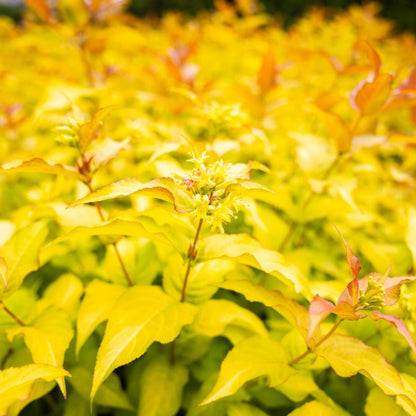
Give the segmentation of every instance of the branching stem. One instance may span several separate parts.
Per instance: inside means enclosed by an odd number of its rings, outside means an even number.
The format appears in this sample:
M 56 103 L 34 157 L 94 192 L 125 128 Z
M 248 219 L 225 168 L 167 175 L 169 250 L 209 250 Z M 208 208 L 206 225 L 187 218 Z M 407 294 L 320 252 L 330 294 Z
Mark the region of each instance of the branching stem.
M 316 343 L 314 348 L 318 347 L 320 345 L 330 337 L 336 330 L 343 320 L 344 319 L 340 319 L 340 320 L 336 322 L 328 333 L 326 334 Z M 309 346 L 308 349 L 302 354 L 292 360 L 287 365 L 291 366 L 295 364 L 300 361 L 308 355 L 314 352 L 313 351 Z

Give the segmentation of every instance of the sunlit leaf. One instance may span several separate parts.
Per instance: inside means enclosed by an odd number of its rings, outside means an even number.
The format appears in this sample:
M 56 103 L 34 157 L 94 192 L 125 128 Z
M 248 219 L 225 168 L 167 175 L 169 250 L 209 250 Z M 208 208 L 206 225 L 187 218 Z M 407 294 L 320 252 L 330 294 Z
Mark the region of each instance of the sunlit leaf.
M 0 167 L 0 173 L 10 174 L 21 173 L 43 173 L 57 175 L 62 175 L 67 177 L 71 177 L 82 181 L 84 178 L 84 176 L 78 172 L 75 168 L 61 164 L 49 162 L 43 159 L 39 158 L 35 158 L 30 160 L 24 161 L 15 161 L 9 162 Z
M 237 262 L 257 268 L 278 278 L 290 286 L 295 288 L 295 290 L 309 296 L 310 292 L 305 279 L 295 267 L 289 264 L 282 254 L 275 251 L 265 249 L 255 240 L 248 235 L 242 234 L 237 234 L 233 235 L 217 235 L 209 236 L 201 240 L 200 247 L 199 260 L 204 261 L 216 258 L 227 258 Z
M 402 397 L 416 410 L 416 395 L 414 391 L 405 388 L 402 380 L 396 369 L 387 362 L 378 349 L 366 345 L 361 341 L 352 337 L 338 334 L 334 334 L 316 348 L 315 353 L 327 360 L 335 372 L 342 377 L 351 377 L 359 372 L 369 378 L 382 389 L 385 394 Z
M 259 376 L 267 376 L 269 380 L 270 386 L 277 386 L 283 383 L 289 377 L 291 370 L 287 363 L 284 349 L 278 341 L 260 336 L 253 336 L 236 345 L 227 355 L 222 363 L 218 379 L 216 384 L 211 392 L 203 401 L 201 405 L 207 404 L 226 396 L 233 394 L 248 381 Z
M 38 253 L 44 242 L 48 233 L 48 228 L 46 222 L 37 222 L 17 231 L 0 250 L 7 263 L 7 287 L 4 291 L 3 297 L 7 298 L 19 288 L 27 274 L 35 270 L 39 267 Z
M 7 414 L 9 408 L 16 402 L 26 399 L 31 393 L 34 387 L 34 383 L 38 380 L 52 381 L 62 377 L 71 375 L 66 370 L 55 366 L 43 364 L 31 364 L 20 367 L 10 367 L 0 372 L 0 414 L 5 415 Z
M 97 390 L 102 383 L 115 368 L 128 363 L 141 356 L 153 342 L 169 343 L 176 338 L 184 325 L 192 322 L 195 311 L 192 305 L 175 301 L 163 292 L 159 287 L 153 286 L 129 287 L 118 299 L 110 315 L 103 340 L 98 351 L 91 394 L 91 401 L 95 396 Z
M 264 94 L 272 89 L 276 85 L 277 79 L 276 81 L 277 73 L 277 66 L 275 56 L 273 51 L 270 47 L 263 56 L 261 65 L 259 70 L 257 74 L 257 84 L 259 88 L 261 93 Z
M 258 334 L 267 337 L 267 331 L 262 321 L 254 314 L 230 301 L 219 299 L 213 299 L 205 302 L 199 309 L 196 315 L 193 323 L 193 327 L 196 332 L 212 337 L 223 335 L 227 337 L 234 345 L 251 335 Z
M 54 307 L 50 307 L 41 312 L 29 326 L 19 327 L 12 330 L 8 331 L 8 336 L 11 341 L 17 335 L 22 334 L 26 344 L 32 355 L 33 361 L 38 364 L 50 364 L 58 367 L 63 365 L 64 355 L 73 336 L 73 330 L 67 314 L 61 310 Z M 59 377 L 57 381 L 63 395 L 66 397 L 66 391 L 64 377 Z
M 76 351 L 78 355 L 80 349 L 87 339 L 99 324 L 108 319 L 112 309 L 119 297 L 125 292 L 126 288 L 121 286 L 104 282 L 97 280 L 93 280 L 87 287 L 78 314 L 77 325 Z
M 322 416 L 337 416 L 340 414 L 337 410 L 330 407 L 320 402 L 314 400 L 303 405 L 290 413 L 289 412 L 289 416 L 307 416 L 311 415 Z
M 308 341 L 310 340 L 319 326 L 322 321 L 335 309 L 335 305 L 319 296 L 320 295 L 315 295 L 315 296 L 310 303 L 309 308 L 309 314 L 310 322 L 308 334 Z
M 397 405 L 393 397 L 385 395 L 379 388 L 373 387 L 370 391 L 367 397 L 365 407 L 365 412 L 366 416 L 377 416 L 381 414 L 388 414 L 392 416 L 406 416 L 406 414 L 402 408 Z

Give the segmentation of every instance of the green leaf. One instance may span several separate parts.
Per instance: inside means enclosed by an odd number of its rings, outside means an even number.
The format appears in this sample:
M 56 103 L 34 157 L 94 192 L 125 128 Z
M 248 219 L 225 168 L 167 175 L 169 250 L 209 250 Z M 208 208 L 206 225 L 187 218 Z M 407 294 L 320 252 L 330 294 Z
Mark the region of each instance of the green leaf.
M 30 326 L 18 327 L 7 332 L 8 337 L 10 341 L 18 335 L 22 334 L 26 344 L 31 353 L 33 361 L 38 364 L 50 364 L 58 367 L 63 365 L 65 351 L 66 351 L 73 336 L 73 330 L 68 315 L 60 309 L 50 306 L 37 316 Z M 61 377 L 56 379 L 64 397 L 66 397 L 65 378 Z
M 182 402 L 182 393 L 184 386 L 188 380 L 188 372 L 187 368 L 179 364 L 171 365 L 166 356 L 155 357 L 144 369 L 141 375 L 140 391 L 139 396 L 139 404 L 137 416 L 173 416 L 177 414 Z
M 39 251 L 48 234 L 48 228 L 46 222 L 37 222 L 17 231 L 2 248 L 1 252 L 7 263 L 7 268 L 8 276 L 7 287 L 4 291 L 4 300 L 19 288 L 27 274 L 35 270 L 39 267 Z
M 69 394 L 65 404 L 65 408 L 63 416 L 91 416 L 90 408 L 88 399 L 84 399 L 76 390 L 72 390 Z
M 34 383 L 38 380 L 52 381 L 62 377 L 71 375 L 66 370 L 54 366 L 43 364 L 30 364 L 25 366 L 8 368 L 0 372 L 0 414 L 5 416 L 8 412 L 8 410 L 15 402 L 24 400 L 30 395 L 34 387 Z
M 141 356 L 153 342 L 168 343 L 175 339 L 183 326 L 192 322 L 196 310 L 192 305 L 176 301 L 167 295 L 158 286 L 141 286 L 128 288 L 119 298 L 110 314 L 103 340 L 98 351 L 91 394 L 92 401 L 98 388 L 102 383 L 115 368 L 128 363 Z
M 245 340 L 235 346 L 227 355 L 222 363 L 218 379 L 213 389 L 209 394 L 202 402 L 201 405 L 207 404 L 219 399 L 233 394 L 249 380 L 262 376 L 267 376 L 269 380 L 270 386 L 275 387 L 285 382 L 288 378 L 292 370 L 287 364 L 287 360 L 285 350 L 278 341 L 268 338 L 262 336 L 256 335 Z
M 127 394 L 123 391 L 119 377 L 115 374 L 111 374 L 105 382 L 99 388 L 95 397 L 94 403 L 98 405 L 106 406 L 120 409 L 133 410 L 132 406 L 128 399 Z M 93 375 L 88 369 L 80 366 L 77 366 L 71 369 L 72 378 L 69 380 L 71 384 L 80 395 L 86 400 L 88 405 L 89 394 L 92 385 Z
M 232 404 L 228 404 L 227 409 L 228 411 L 227 416 L 266 416 L 268 415 L 259 409 L 249 404 L 245 403 L 230 403 Z
M 248 301 L 255 302 L 259 302 L 274 309 L 279 313 L 293 326 L 301 329 L 306 338 L 307 331 L 309 324 L 308 310 L 294 300 L 285 296 L 279 290 L 271 290 L 247 280 L 230 280 L 221 283 L 215 284 L 219 287 L 237 292 L 245 296 Z
M 177 184 L 173 178 L 167 177 L 160 177 L 146 183 L 141 183 L 138 179 L 132 178 L 127 178 L 105 186 L 90 194 L 74 202 L 71 206 L 79 205 L 83 203 L 96 202 L 139 193 L 142 195 L 167 201 L 172 203 L 176 211 L 181 212 L 186 212 L 188 204 L 190 203 L 191 194 L 187 192 Z
M 307 282 L 297 268 L 289 264 L 282 254 L 272 250 L 265 249 L 255 240 L 248 235 L 244 234 L 236 234 L 230 235 L 223 234 L 209 236 L 201 240 L 200 244 L 199 261 L 205 261 L 217 258 L 227 258 L 237 262 L 257 268 L 276 277 L 283 282 L 308 297 L 312 297 Z
M 361 341 L 353 337 L 337 334 L 333 334 L 330 338 L 317 347 L 315 351 L 316 354 L 326 359 L 335 372 L 342 377 L 351 377 L 359 372 L 369 378 L 388 395 L 395 395 L 404 399 L 416 411 L 416 393 L 409 387 L 405 387 L 402 379 L 396 369 L 387 362 L 378 349 L 366 345 Z
M 125 292 L 126 288 L 118 285 L 107 283 L 97 280 L 93 280 L 86 288 L 84 297 L 78 313 L 77 325 L 76 354 L 78 354 L 80 349 L 91 334 L 99 324 L 107 320 L 118 298 Z
M 317 416 L 339 416 L 339 412 L 337 410 L 330 407 L 320 402 L 316 401 L 312 401 L 307 403 L 290 413 L 289 416 L 312 416 L 310 415 Z
M 196 332 L 210 337 L 214 337 L 219 335 L 223 335 L 230 339 L 233 345 L 252 335 L 258 334 L 267 337 L 267 330 L 262 321 L 252 312 L 228 300 L 212 299 L 202 304 L 196 315 L 192 326 Z
M 391 416 L 406 416 L 406 414 L 401 407 L 397 405 L 393 397 L 385 395 L 379 388 L 373 387 L 370 391 L 367 397 L 365 408 L 365 412 L 366 416 L 378 416 L 384 414 Z
M 61 175 L 74 178 L 82 181 L 85 178 L 73 167 L 51 162 L 46 161 L 40 158 L 35 158 L 30 160 L 24 161 L 16 161 L 10 162 L 0 167 L 0 173 L 43 173 L 57 175 Z

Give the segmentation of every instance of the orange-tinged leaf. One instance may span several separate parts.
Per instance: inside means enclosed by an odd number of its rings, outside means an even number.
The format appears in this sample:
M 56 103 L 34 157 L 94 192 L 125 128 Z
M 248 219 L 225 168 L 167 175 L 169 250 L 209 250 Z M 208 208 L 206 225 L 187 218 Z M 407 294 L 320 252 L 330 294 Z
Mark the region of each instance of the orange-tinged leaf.
M 53 20 L 54 15 L 51 8 L 46 0 L 24 0 L 29 9 L 33 10 L 39 18 L 41 20 L 47 22 Z
M 353 281 L 357 280 L 357 277 L 361 269 L 361 265 L 357 257 L 353 253 L 352 249 L 346 241 L 341 232 L 337 227 L 335 227 L 341 238 L 343 242 L 346 252 L 346 256 L 349 267 L 351 271 L 353 280 L 348 286 L 350 295 L 354 305 L 358 299 L 358 281 L 353 283 Z
M 72 177 L 79 180 L 83 180 L 84 178 L 76 169 L 70 166 L 65 165 L 57 163 L 52 163 L 40 158 L 35 158 L 30 160 L 24 161 L 12 161 L 7 163 L 0 167 L 0 173 L 43 173 L 56 175 L 60 175 Z
M 310 303 L 309 308 L 309 318 L 310 322 L 309 327 L 307 342 L 309 342 L 318 328 L 321 322 L 334 310 L 335 306 L 333 303 L 324 299 L 318 295 L 315 296 Z
M 379 55 L 369 42 L 363 39 L 359 39 L 356 43 L 354 49 L 357 51 L 365 53 L 370 61 L 373 74 L 378 74 L 380 68 L 382 63 Z
M 257 84 L 261 93 L 264 94 L 273 89 L 276 84 L 277 80 L 277 68 L 275 56 L 272 48 L 269 48 L 263 56 L 262 62 L 259 70 L 257 74 Z
M 99 129 L 103 119 L 116 107 L 113 106 L 107 106 L 99 109 L 93 113 L 91 120 L 83 124 L 79 128 L 79 143 L 78 145 L 81 153 L 83 154 L 87 151 L 90 144 L 98 137 Z
M 416 345 L 414 341 L 413 337 L 411 333 L 400 318 L 396 316 L 384 314 L 378 311 L 374 311 L 370 316 L 371 319 L 376 320 L 382 319 L 392 324 L 397 330 L 405 339 L 408 344 L 416 354 Z
M 381 109 L 391 94 L 391 84 L 394 77 L 390 74 L 385 74 L 381 73 L 376 76 L 374 80 L 368 81 L 362 81 L 351 91 L 350 100 L 351 106 L 357 111 L 363 115 L 367 115 L 372 114 Z
M 322 110 L 316 106 L 310 105 L 309 107 L 312 111 L 318 118 L 324 124 L 328 130 L 330 134 L 331 139 L 333 139 L 340 154 L 350 150 L 351 146 L 351 142 L 352 138 L 348 127 L 341 117 L 334 113 L 327 111 Z

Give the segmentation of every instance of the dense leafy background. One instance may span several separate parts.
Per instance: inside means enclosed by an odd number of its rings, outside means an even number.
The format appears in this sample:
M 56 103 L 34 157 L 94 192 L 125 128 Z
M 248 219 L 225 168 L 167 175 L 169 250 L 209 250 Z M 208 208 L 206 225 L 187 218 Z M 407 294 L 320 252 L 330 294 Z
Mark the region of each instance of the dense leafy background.
M 31 7 L 19 26 L 7 18 L 0 18 L 0 163 L 0 364 L 0 414 L 83 416 L 93 414 L 162 416 L 257 415 L 341 415 L 416 414 L 415 330 L 416 289 L 412 283 L 416 256 L 416 211 L 414 203 L 416 164 L 416 39 L 412 34 L 393 34 L 391 22 L 377 17 L 378 6 L 372 3 L 333 15 L 316 8 L 286 31 L 275 19 L 258 11 L 251 2 L 239 1 L 236 7 L 219 0 L 214 11 L 191 20 L 173 12 L 158 19 L 138 19 L 123 12 L 123 2 L 61 0 L 55 10 L 40 0 L 26 2 Z

